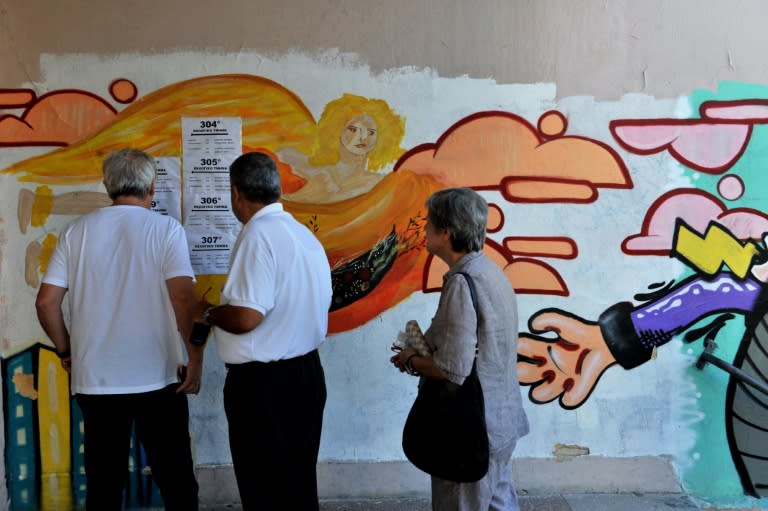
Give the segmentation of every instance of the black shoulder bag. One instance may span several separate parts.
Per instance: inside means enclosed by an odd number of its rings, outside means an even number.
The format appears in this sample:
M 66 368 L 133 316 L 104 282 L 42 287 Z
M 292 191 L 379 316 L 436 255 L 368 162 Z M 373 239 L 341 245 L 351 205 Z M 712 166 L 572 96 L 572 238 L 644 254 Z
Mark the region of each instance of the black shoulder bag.
M 417 468 L 439 478 L 457 482 L 475 482 L 483 478 L 489 470 L 489 448 L 485 417 L 484 397 L 476 369 L 476 362 L 478 349 L 477 344 L 471 372 L 461 386 L 448 381 L 424 378 L 416 399 L 405 422 L 402 444 L 405 455 Z M 466 278 L 479 323 L 475 285 L 471 277 L 465 273 L 461 273 Z

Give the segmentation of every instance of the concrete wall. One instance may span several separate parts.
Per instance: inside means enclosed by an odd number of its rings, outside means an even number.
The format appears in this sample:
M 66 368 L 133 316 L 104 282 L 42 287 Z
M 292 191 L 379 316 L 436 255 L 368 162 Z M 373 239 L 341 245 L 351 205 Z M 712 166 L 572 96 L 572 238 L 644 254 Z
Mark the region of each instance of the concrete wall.
M 283 1 L 59 3 L 38 4 L 13 0 L 0 4 L 0 98 L 0 170 L 0 337 L 7 362 L 43 337 L 34 317 L 35 282 L 51 241 L 76 208 L 23 222 L 18 217 L 20 197 L 46 186 L 53 195 L 101 191 L 91 172 L 109 143 L 140 145 L 160 156 L 180 157 L 179 142 L 164 140 L 160 117 L 169 113 L 176 123 L 196 102 L 217 115 L 248 115 L 214 109 L 216 88 L 205 77 L 236 74 L 267 78 L 299 101 L 314 124 L 329 103 L 348 94 L 381 100 L 405 122 L 399 152 L 380 169 L 383 184 L 352 199 L 368 212 L 353 231 L 343 209 L 306 203 L 297 213 L 320 211 L 324 222 L 317 234 L 327 247 L 343 233 L 350 242 L 334 249 L 338 258 L 357 256 L 396 224 L 404 236 L 401 214 L 417 219 L 426 192 L 444 186 L 475 186 L 494 204 L 493 252 L 519 293 L 521 331 L 533 333 L 521 345 L 528 356 L 547 345 L 535 333 L 561 331 L 561 338 L 596 353 L 606 351 L 605 340 L 591 326 L 611 305 L 629 300 L 636 309 L 660 296 L 658 283 L 671 283 L 666 296 L 682 288 L 687 278 L 707 279 L 721 268 L 746 288 L 766 227 L 763 172 L 768 71 L 762 61 L 764 4 L 681 1 L 395 1 L 387 2 Z M 727 393 L 728 376 L 709 365 L 703 372 L 692 367 L 703 347 L 701 337 L 687 344 L 677 336 L 659 347 L 657 357 L 631 370 L 588 363 L 594 374 L 559 374 L 551 382 L 537 368 L 523 367 L 531 385 L 524 390 L 533 432 L 517 445 L 516 477 L 522 490 L 687 491 L 712 504 L 750 504 L 743 475 L 764 473 L 748 463 L 733 427 L 736 396 Z M 333 332 L 321 350 L 329 387 L 320 471 L 324 496 L 424 493 L 427 481 L 405 463 L 400 447 L 400 428 L 415 394 L 415 382 L 388 367 L 388 346 L 409 318 L 427 326 L 436 305 L 440 268 L 430 264 L 417 242 L 375 293 L 331 317 Z M 207 351 L 204 392 L 192 399 L 192 426 L 206 499 L 224 502 L 233 498 L 225 420 L 220 399 L 225 371 L 213 348 Z M 744 319 L 758 320 L 764 312 L 754 300 L 745 305 L 686 309 L 691 319 L 677 333 L 706 325 L 726 312 L 735 316 L 717 333 L 720 357 L 746 365 L 737 351 L 748 348 Z M 702 237 L 710 221 L 721 227 L 717 240 L 680 239 L 678 218 Z M 452 158 L 415 159 L 417 148 L 438 143 Z M 56 107 L 44 101 L 46 93 L 70 90 L 75 95 Z M 6 398 L 30 399 L 16 379 L 7 383 Z M 405 212 L 377 211 L 375 207 L 395 197 Z M 231 92 L 250 85 L 247 79 L 229 77 Z M 110 118 L 133 122 L 134 130 L 118 131 Z M 20 92 L 34 97 L 22 106 L 7 99 Z M 544 323 L 528 323 L 554 308 L 560 311 Z M 115 89 L 114 84 L 136 87 L 135 97 Z M 760 406 L 750 408 L 752 421 L 760 420 Z M 41 435 L 40 449 L 50 448 L 50 440 Z M 17 460 L 5 459 L 11 477 Z M 61 180 L 41 175 L 51 168 Z
M 249 2 L 230 0 L 215 4 L 170 0 L 160 3 L 145 0 L 96 5 L 85 0 L 36 4 L 11 0 L 3 3 L 1 61 L 7 87 L 41 79 L 40 54 L 86 53 L 109 55 L 125 52 L 160 53 L 177 49 L 223 52 L 256 51 L 269 54 L 297 50 L 313 54 L 331 48 L 359 56 L 375 72 L 408 66 L 433 69 L 441 76 L 491 77 L 501 83 L 556 83 L 559 96 L 586 95 L 613 100 L 626 93 L 641 92 L 660 97 L 674 97 L 695 87 L 713 88 L 721 80 L 764 81 L 768 70 L 761 52 L 766 37 L 761 24 L 762 3 L 756 0 L 741 1 L 737 9 L 727 3 L 653 0 L 642 2 L 589 0 L 577 3 L 562 0 L 528 1 L 485 0 L 469 3 L 456 0 L 394 0 L 390 2 L 321 1 Z

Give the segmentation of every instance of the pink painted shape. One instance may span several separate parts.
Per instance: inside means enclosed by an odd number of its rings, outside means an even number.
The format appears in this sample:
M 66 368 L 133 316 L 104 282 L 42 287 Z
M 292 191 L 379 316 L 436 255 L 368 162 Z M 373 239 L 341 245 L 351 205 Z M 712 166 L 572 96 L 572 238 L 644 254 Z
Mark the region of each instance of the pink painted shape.
M 768 106 L 764 105 L 739 105 L 737 106 L 710 106 L 702 108 L 702 115 L 712 119 L 739 120 L 748 120 L 758 122 L 768 121 Z
M 744 184 L 740 177 L 733 175 L 726 175 L 718 182 L 717 189 L 721 196 L 727 200 L 738 200 L 744 193 L 745 189 Z
M 633 252 L 654 252 L 662 250 L 667 251 L 671 249 L 676 220 L 681 218 L 696 231 L 703 233 L 710 221 L 717 218 L 725 209 L 716 199 L 698 194 L 682 193 L 672 196 L 659 205 L 654 204 L 648 212 L 653 216 L 643 224 L 648 226 L 646 231 L 636 234 L 625 239 L 624 247 Z
M 664 147 L 670 144 L 679 136 L 680 130 L 680 125 L 626 125 L 615 128 L 615 135 L 626 145 L 641 152 L 654 152 L 662 150 Z
M 737 210 L 739 211 L 727 212 L 718 218 L 718 222 L 728 229 L 735 237 L 741 240 L 753 239 L 754 240 L 761 240 L 763 236 L 768 230 L 768 216 L 760 212 L 753 210 Z
M 682 158 L 684 163 L 691 162 L 689 166 L 708 169 L 714 169 L 731 166 L 739 156 L 747 142 L 750 131 L 750 126 L 746 124 L 694 124 L 681 127 L 680 135 L 672 144 L 673 151 Z
M 617 138 L 629 148 L 642 153 L 657 152 L 668 149 L 673 157 L 682 163 L 700 170 L 724 170 L 735 163 L 747 143 L 751 125 L 747 124 L 718 124 L 706 122 L 695 123 L 683 122 L 677 124 L 666 123 L 662 124 L 634 125 L 617 126 L 614 131 Z
M 714 220 L 721 224 L 736 238 L 742 240 L 760 240 L 768 230 L 768 215 L 753 209 L 735 209 L 728 212 L 721 202 L 706 192 L 698 191 L 694 193 L 687 192 L 670 194 L 666 199 L 660 198 L 661 202 L 654 203 L 649 210 L 645 219 L 643 232 L 630 236 L 624 240 L 623 247 L 626 252 L 640 254 L 644 253 L 655 254 L 671 251 L 676 222 L 679 217 L 698 233 L 704 233 L 710 222 Z

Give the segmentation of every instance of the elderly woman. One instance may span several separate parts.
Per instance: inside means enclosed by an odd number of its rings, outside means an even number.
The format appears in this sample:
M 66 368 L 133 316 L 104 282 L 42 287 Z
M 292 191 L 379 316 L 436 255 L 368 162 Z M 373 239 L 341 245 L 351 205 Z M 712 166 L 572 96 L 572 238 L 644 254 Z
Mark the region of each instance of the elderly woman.
M 437 311 L 424 336 L 432 352 L 431 356 L 419 356 L 413 347 L 405 347 L 390 359 L 393 365 L 402 371 L 421 374 L 423 378 L 443 379 L 460 385 L 471 372 L 476 343 L 479 349 L 476 368 L 483 389 L 490 454 L 489 470 L 485 477 L 474 483 L 457 483 L 432 476 L 432 509 L 441 511 L 518 510 L 517 496 L 511 478 L 510 460 L 517 441 L 528 432 L 529 426 L 522 404 L 516 365 L 516 357 L 518 332 L 516 298 L 513 288 L 500 268 L 482 253 L 487 221 L 488 204 L 478 193 L 466 188 L 440 190 L 427 200 L 426 242 L 428 251 L 443 260 L 450 268 L 446 273 Z M 475 282 L 478 312 L 474 308 L 468 283 L 458 272 L 468 273 Z

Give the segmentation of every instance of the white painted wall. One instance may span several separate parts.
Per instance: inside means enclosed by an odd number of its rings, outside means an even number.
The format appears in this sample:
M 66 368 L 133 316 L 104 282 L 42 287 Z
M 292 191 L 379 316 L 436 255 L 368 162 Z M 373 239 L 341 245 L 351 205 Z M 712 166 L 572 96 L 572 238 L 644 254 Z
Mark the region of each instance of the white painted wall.
M 248 72 L 275 79 L 303 98 L 318 118 L 325 103 L 347 92 L 382 98 L 407 119 L 405 148 L 436 140 L 452 123 L 473 112 L 496 109 L 512 111 L 534 123 L 540 114 L 553 108 L 562 109 L 571 121 L 570 132 L 608 140 L 607 123 L 612 117 L 675 116 L 676 102 L 634 95 L 617 102 L 597 105 L 590 97 L 573 97 L 556 101 L 554 85 L 500 86 L 492 80 L 440 78 L 433 72 L 405 68 L 374 76 L 366 66 L 350 66 L 332 52 L 325 60 L 296 54 L 273 58 L 256 54 L 215 55 L 185 53 L 154 56 L 120 55 L 105 63 L 98 56 L 43 56 L 45 82 L 36 86 L 55 90 L 57 83 L 99 92 L 94 86 L 114 76 L 136 77 L 141 92 L 203 73 Z M 415 381 L 391 369 L 389 347 L 408 318 L 427 325 L 436 306 L 437 295 L 418 294 L 358 329 L 329 337 L 321 352 L 327 374 L 329 394 L 321 456 L 325 460 L 391 461 L 404 459 L 400 447 L 400 430 L 415 393 Z M 567 298 L 520 296 L 521 329 L 532 312 L 547 306 L 558 306 L 594 320 L 609 304 L 628 299 L 629 290 L 621 275 L 632 274 L 631 282 L 649 283 L 659 278 L 658 258 L 636 258 L 630 270 L 617 246 L 605 246 L 600 239 L 619 239 L 629 225 L 639 225 L 648 205 L 667 184 L 671 162 L 661 162 L 636 180 L 637 188 L 631 191 L 601 191 L 602 200 L 588 208 L 576 205 L 511 205 L 489 192 L 488 198 L 506 206 L 507 227 L 494 237 L 499 241 L 508 235 L 568 234 L 580 244 L 579 260 L 558 265 L 573 292 Z M 520 456 L 549 457 L 556 443 L 582 444 L 601 456 L 676 455 L 686 444 L 673 434 L 673 402 L 658 399 L 658 387 L 676 388 L 681 385 L 679 366 L 689 362 L 669 352 L 656 363 L 629 373 L 619 370 L 609 373 L 589 403 L 575 412 L 564 412 L 559 406 L 529 406 L 534 432 L 518 444 Z M 31 239 L 14 228 L 17 183 L 13 177 L 4 176 L 2 211 L 6 237 L 4 286 L 14 298 L 6 301 L 7 315 L 15 320 L 7 323 L 5 335 L 10 345 L 43 334 L 35 322 L 33 303 L 34 291 L 24 284 L 20 250 Z M 207 351 L 205 390 L 192 400 L 192 423 L 199 464 L 230 463 L 221 395 L 225 371 L 212 346 Z M 636 409 L 649 409 L 661 421 L 656 424 L 636 423 Z M 53 230 L 71 219 L 51 217 L 44 230 Z M 676 271 L 671 261 L 661 261 L 672 277 Z M 323 76 L 321 88 L 314 79 Z

